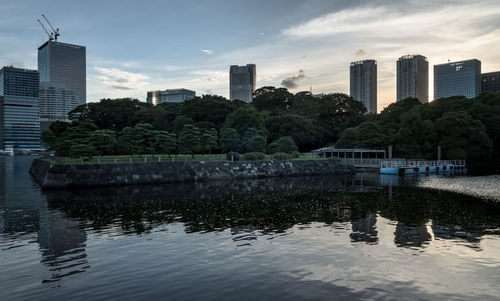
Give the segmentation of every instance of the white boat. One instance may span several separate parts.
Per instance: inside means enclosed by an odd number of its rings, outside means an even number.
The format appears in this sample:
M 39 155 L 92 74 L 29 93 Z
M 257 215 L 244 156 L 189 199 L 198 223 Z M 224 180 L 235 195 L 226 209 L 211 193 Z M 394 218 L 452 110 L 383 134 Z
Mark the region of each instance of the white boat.
M 385 160 L 380 163 L 380 174 L 390 174 L 397 175 L 414 174 L 437 173 L 452 173 L 450 172 L 458 173 L 467 172 L 466 164 L 464 160 L 409 160 L 399 159 L 397 160 Z

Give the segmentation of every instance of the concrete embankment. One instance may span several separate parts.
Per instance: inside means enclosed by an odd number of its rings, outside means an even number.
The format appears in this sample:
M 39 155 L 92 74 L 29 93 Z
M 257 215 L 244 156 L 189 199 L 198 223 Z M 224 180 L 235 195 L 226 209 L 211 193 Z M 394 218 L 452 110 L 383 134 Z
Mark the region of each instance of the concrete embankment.
M 53 164 L 42 159 L 35 159 L 30 169 L 30 173 L 43 189 L 66 188 L 80 188 L 102 186 L 128 185 L 183 182 L 218 180 L 225 179 L 252 178 L 297 176 L 308 176 L 344 174 L 355 174 L 355 169 L 351 166 L 342 164 L 334 160 L 295 160 L 283 161 L 275 160 L 251 162 L 247 161 L 231 162 L 175 162 L 153 163 L 111 164 L 77 164 L 73 165 Z

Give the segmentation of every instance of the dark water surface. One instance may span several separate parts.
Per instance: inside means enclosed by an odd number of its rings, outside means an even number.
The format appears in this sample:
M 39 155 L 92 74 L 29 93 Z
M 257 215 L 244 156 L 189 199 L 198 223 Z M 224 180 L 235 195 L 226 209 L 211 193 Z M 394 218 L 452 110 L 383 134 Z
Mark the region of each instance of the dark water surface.
M 360 174 L 354 177 L 319 177 L 108 188 L 92 190 L 42 192 L 27 173 L 31 162 L 29 157 L 0 157 L 0 300 L 282 300 L 364 299 L 369 300 L 498 300 L 500 293 L 500 206 L 498 202 L 448 191 L 424 188 L 419 183 L 430 179 L 415 178 L 381 177 L 375 174 Z M 439 181 L 432 180 L 432 188 L 439 188 Z M 468 185 L 467 178 L 461 178 L 461 186 Z M 470 178 L 477 183 L 482 178 Z

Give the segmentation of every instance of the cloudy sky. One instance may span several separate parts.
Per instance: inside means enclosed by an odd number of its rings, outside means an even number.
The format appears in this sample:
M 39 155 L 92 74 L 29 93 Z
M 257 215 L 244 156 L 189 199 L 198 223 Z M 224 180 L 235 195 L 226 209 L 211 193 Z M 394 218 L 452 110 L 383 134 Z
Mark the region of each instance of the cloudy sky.
M 198 95 L 210 93 L 228 96 L 228 72 L 230 64 L 257 64 L 257 86 L 286 84 L 294 92 L 313 89 L 313 93 L 349 92 L 349 65 L 353 60 L 374 59 L 378 62 L 378 110 L 395 101 L 396 59 L 405 54 L 423 54 L 429 59 L 432 80 L 432 65 L 452 61 L 474 58 L 481 60 L 483 72 L 500 71 L 500 0 L 446 0 L 442 1 L 416 0 L 369 0 L 255 0 L 251 1 L 227 0 L 101 1 L 26 1 L 1 0 L 0 5 L 0 64 L 37 69 L 37 47 L 47 38 L 36 20 L 44 13 L 61 32 L 60 41 L 87 46 L 87 87 L 88 101 L 97 101 L 101 98 L 130 96 L 145 100 L 147 90 L 178 88 L 194 89 Z M 431 100 L 433 91 L 431 81 L 430 86 Z

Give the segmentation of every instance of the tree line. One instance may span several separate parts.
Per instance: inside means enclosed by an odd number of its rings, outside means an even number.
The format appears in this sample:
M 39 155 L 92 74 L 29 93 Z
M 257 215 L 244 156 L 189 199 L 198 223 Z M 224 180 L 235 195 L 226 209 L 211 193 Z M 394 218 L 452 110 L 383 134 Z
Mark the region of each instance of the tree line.
M 42 133 L 42 140 L 60 156 L 75 156 L 94 155 L 174 153 L 192 154 L 201 153 L 305 152 L 331 144 L 338 148 L 370 148 L 385 149 L 393 144 L 394 157 L 436 159 L 436 146 L 441 146 L 444 159 L 464 159 L 476 166 L 498 169 L 500 161 L 500 93 L 487 92 L 474 99 L 455 97 L 436 100 L 423 105 L 416 99 L 408 99 L 393 103 L 387 107 L 379 114 L 367 114 L 364 104 L 342 93 L 327 94 L 317 98 L 308 92 L 291 93 L 285 88 L 263 87 L 255 91 L 253 103 L 230 101 L 222 96 L 205 95 L 180 103 L 164 103 L 154 106 L 132 98 L 106 99 L 78 107 L 69 114 L 70 122 L 54 122 L 48 131 Z

